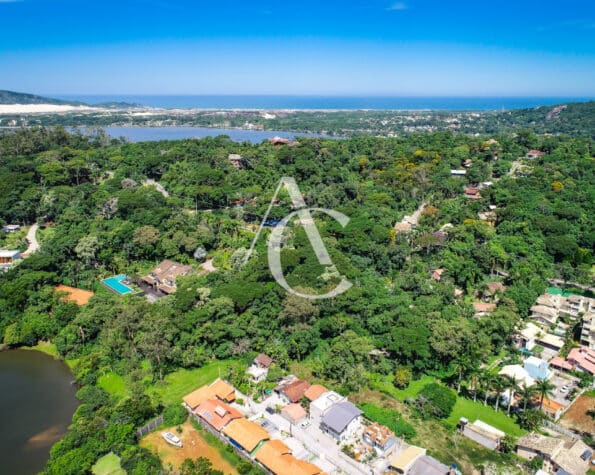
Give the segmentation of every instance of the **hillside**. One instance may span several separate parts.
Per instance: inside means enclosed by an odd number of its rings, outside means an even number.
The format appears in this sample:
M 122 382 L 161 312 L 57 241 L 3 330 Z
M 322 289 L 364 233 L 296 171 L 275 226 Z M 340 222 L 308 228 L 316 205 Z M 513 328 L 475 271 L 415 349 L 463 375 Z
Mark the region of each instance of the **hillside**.
M 67 101 L 40 96 L 32 94 L 4 90 L 0 90 L 0 104 L 6 105 L 9 104 L 41 104 L 64 105 L 71 105 L 75 106 L 80 105 L 85 105 L 84 103 L 71 101 Z

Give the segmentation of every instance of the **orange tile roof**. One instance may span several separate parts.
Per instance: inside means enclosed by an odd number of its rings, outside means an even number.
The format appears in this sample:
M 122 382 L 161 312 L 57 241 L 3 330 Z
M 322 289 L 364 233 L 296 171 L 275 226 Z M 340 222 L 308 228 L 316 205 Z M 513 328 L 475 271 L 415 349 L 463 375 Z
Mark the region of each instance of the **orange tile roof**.
M 298 459 L 291 454 L 291 450 L 280 440 L 274 439 L 264 444 L 258 451 L 255 458 L 259 462 L 263 465 L 275 475 L 324 475 L 324 472 L 317 466 L 304 460 Z
M 232 403 L 235 399 L 235 388 L 225 381 L 221 379 L 217 379 L 217 380 L 213 382 L 210 386 L 217 397 L 218 398 Z
M 228 383 L 220 379 L 216 379 L 211 385 L 205 385 L 190 393 L 183 398 L 184 403 L 192 409 L 194 409 L 206 400 L 216 398 L 228 402 L 233 402 L 235 399 L 235 389 Z
M 220 431 L 232 420 L 242 417 L 242 414 L 236 409 L 220 401 L 214 399 L 210 399 L 201 403 L 194 411 L 194 413 L 203 419 L 217 430 Z
M 256 454 L 255 459 L 274 473 L 278 473 L 278 470 L 282 468 L 283 463 L 281 457 L 285 455 L 291 454 L 291 451 L 285 443 L 278 439 L 274 439 L 263 444 Z
M 248 452 L 252 452 L 258 445 L 261 441 L 268 440 L 270 437 L 267 431 L 259 425 L 244 418 L 240 418 L 232 421 L 221 431 L 236 442 Z
M 477 302 L 473 302 L 473 306 L 476 312 L 490 312 L 495 310 L 496 308 L 496 304 L 492 303 Z
M 59 285 L 55 287 L 55 291 L 66 293 L 65 300 L 73 302 L 80 306 L 87 304 L 89 300 L 94 294 L 94 292 L 75 288 L 63 285 Z
M 306 390 L 311 386 L 307 381 L 300 380 L 296 380 L 280 388 L 279 391 L 280 393 L 285 395 L 291 402 L 299 402 L 304 395 Z
M 548 398 L 544 398 L 543 400 L 543 404 L 542 409 L 550 413 L 554 413 L 563 408 L 564 408 L 564 405 L 557 402 Z
M 292 403 L 284 407 L 281 412 L 289 416 L 292 420 L 296 421 L 301 419 L 307 416 L 305 409 L 300 405 L 296 403 Z
M 328 391 L 328 389 L 323 386 L 319 384 L 315 384 L 311 386 L 305 391 L 304 395 L 308 400 L 313 401 L 319 397 L 324 393 Z

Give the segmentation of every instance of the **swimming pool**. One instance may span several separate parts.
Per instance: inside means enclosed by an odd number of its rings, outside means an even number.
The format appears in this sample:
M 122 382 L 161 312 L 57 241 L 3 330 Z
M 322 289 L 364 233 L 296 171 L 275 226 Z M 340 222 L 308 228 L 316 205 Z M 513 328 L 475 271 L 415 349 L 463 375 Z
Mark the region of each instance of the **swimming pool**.
M 102 282 L 107 287 L 120 295 L 128 294 L 134 292 L 133 289 L 124 284 L 122 281 L 128 277 L 124 274 L 120 275 L 114 276 L 109 278 L 103 279 Z

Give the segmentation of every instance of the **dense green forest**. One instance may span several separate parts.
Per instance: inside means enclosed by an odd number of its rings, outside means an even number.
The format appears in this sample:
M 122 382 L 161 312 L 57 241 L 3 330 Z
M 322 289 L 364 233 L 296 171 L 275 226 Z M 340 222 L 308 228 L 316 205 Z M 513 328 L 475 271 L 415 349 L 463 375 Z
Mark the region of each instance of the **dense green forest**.
M 216 359 L 249 359 L 257 352 L 266 352 L 287 368 L 292 362 L 309 361 L 313 374 L 346 393 L 364 388 L 371 380 L 404 371 L 415 379 L 428 374 L 454 386 L 509 343 L 509 337 L 552 277 L 591 284 L 595 235 L 595 173 L 592 138 L 535 135 L 532 131 L 473 137 L 444 132 L 396 138 L 359 137 L 342 140 L 301 138 L 296 146 L 236 143 L 225 137 L 129 144 L 98 134 L 92 138 L 58 129 L 26 128 L 0 136 L 0 224 L 41 222 L 42 250 L 0 277 L 0 339 L 11 347 L 54 341 L 61 356 L 75 361 L 80 403 L 71 431 L 52 450 L 46 473 L 63 475 L 87 470 L 100 455 L 112 451 L 122 456 L 122 466 L 133 474 L 157 473 L 161 462 L 134 443 L 134 429 L 162 410 L 164 404 L 145 390 L 175 369 L 200 367 Z M 351 218 L 345 229 L 322 213 L 313 216 L 336 268 L 321 267 L 301 226 L 292 226 L 285 237 L 281 258 L 291 286 L 322 294 L 335 286 L 340 273 L 355 285 L 335 299 L 312 301 L 289 295 L 275 282 L 268 269 L 265 231 L 245 268 L 240 265 L 281 177 L 294 176 L 309 206 L 336 209 Z M 122 273 L 136 278 L 165 258 L 199 267 L 192 254 L 199 246 L 205 249 L 219 271 L 180 278 L 177 292 L 150 305 L 144 297 L 118 297 L 101 287 L 100 278 Z M 509 287 L 491 318 L 474 318 L 472 303 L 492 280 L 501 280 Z M 103 371 L 112 371 L 127 378 L 131 396 L 117 403 L 95 383 Z M 97 291 L 95 297 L 83 308 L 62 300 L 53 289 L 59 283 Z M 395 232 L 393 225 L 425 202 L 419 225 L 409 234 Z M 508 175 L 512 165 L 530 149 L 543 150 L 547 155 L 525 164 L 520 173 Z M 292 211 L 290 200 L 284 193 L 270 217 L 280 219 Z M 467 199 L 464 187 L 489 181 L 479 199 Z M 242 154 L 245 167 L 237 170 L 228 162 L 229 153 Z M 464 178 L 450 176 L 467 158 L 473 161 Z M 147 178 L 159 181 L 171 196 L 141 184 Z M 495 204 L 496 221 L 491 224 L 477 217 Z M 446 269 L 439 281 L 430 277 L 436 268 Z M 384 350 L 370 359 L 373 348 Z
M 343 111 L 268 111 L 204 111 L 196 110 L 174 111 L 147 108 L 146 114 L 139 114 L 133 109 L 127 110 L 132 104 L 106 104 L 102 106 L 120 110 L 92 112 L 77 112 L 58 114 L 4 115 L 0 120 L 0 125 L 11 125 L 30 126 L 35 125 L 50 126 L 61 125 L 70 127 L 113 126 L 192 126 L 273 130 L 304 133 L 314 133 L 345 137 L 358 136 L 408 136 L 420 133 L 447 131 L 469 134 L 498 134 L 513 133 L 520 129 L 528 129 L 538 134 L 564 134 L 594 138 L 595 122 L 595 102 L 575 103 L 505 111 L 414 111 L 363 110 Z

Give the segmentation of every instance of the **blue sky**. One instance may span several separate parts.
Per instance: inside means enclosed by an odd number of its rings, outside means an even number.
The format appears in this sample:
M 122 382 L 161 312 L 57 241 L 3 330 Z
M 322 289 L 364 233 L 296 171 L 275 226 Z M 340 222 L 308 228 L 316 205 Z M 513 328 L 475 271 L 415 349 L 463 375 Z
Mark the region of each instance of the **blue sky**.
M 375 0 L 348 1 L 324 0 L 209 1 L 147 0 L 89 2 L 81 0 L 0 0 L 0 88 L 46 94 L 256 94 L 423 95 L 506 96 L 510 95 L 595 97 L 595 2 L 591 0 L 542 1 L 504 0 L 406 0 L 402 2 Z

